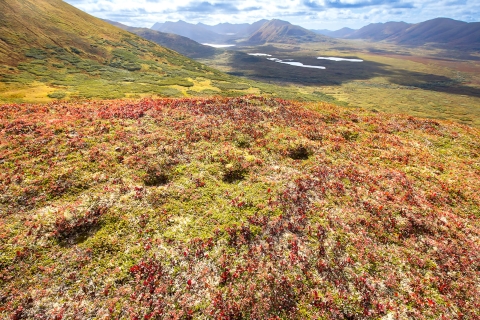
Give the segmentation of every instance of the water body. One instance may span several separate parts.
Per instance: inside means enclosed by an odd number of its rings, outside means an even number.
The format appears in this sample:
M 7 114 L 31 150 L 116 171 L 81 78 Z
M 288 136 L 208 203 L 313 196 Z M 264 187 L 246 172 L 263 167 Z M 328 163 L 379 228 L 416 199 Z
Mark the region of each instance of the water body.
M 322 69 L 326 69 L 326 68 L 322 66 L 304 65 L 303 63 L 290 61 L 285 61 L 275 58 L 267 58 L 268 60 L 273 61 L 278 63 L 287 64 L 289 65 L 301 67 L 308 68 Z M 291 60 L 293 59 L 289 59 L 287 60 Z
M 216 48 L 222 48 L 233 47 L 236 45 L 220 44 L 216 44 L 202 43 L 203 45 L 210 46 Z
M 317 59 L 327 60 L 336 61 L 340 61 L 357 62 L 363 62 L 363 60 L 361 59 L 351 59 L 335 57 L 317 57 Z
M 264 56 L 271 57 L 271 55 L 262 53 L 250 53 L 247 55 L 256 56 Z

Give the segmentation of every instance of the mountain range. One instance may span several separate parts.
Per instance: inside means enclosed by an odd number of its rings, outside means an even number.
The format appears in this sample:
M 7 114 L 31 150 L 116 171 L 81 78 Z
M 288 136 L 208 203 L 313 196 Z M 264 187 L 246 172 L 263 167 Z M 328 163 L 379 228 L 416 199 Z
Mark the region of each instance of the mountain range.
M 201 44 L 189 38 L 172 33 L 166 33 L 146 28 L 141 28 L 131 27 L 114 21 L 106 20 L 105 21 L 117 27 L 135 34 L 143 38 L 154 42 L 160 45 L 176 51 L 181 54 L 191 58 L 199 58 L 212 55 L 217 51 L 215 48 Z
M 314 29 L 310 30 L 313 32 L 335 38 L 342 38 L 356 31 L 355 29 L 347 28 L 349 27 L 344 27 L 344 28 L 337 30 L 334 31 L 325 29 L 316 30 Z
M 164 23 L 158 23 L 154 24 L 151 28 L 153 30 L 162 32 L 167 33 L 171 33 L 187 37 L 197 42 L 202 43 L 216 43 L 218 42 L 223 43 L 228 40 L 230 36 L 217 33 L 209 30 L 198 25 L 193 24 L 179 20 L 181 21 L 174 22 L 168 21 Z
M 480 22 L 469 23 L 447 18 L 438 18 L 418 23 L 412 24 L 401 22 L 374 23 L 357 30 L 345 28 L 336 31 L 324 30 L 313 30 L 314 32 L 325 35 L 337 38 L 350 39 L 363 39 L 373 41 L 386 41 L 401 45 L 418 46 L 431 44 L 439 46 L 443 46 L 473 49 L 480 49 Z
M 240 24 L 222 23 L 212 26 L 201 23 L 198 23 L 197 26 L 201 27 L 215 33 L 223 35 L 228 35 L 232 36 L 233 35 L 239 37 L 245 37 L 250 35 L 257 31 L 261 26 L 269 21 L 265 19 L 263 19 L 258 21 L 251 24 L 246 23 Z
M 399 22 L 373 23 L 359 29 L 344 28 L 333 31 L 324 29 L 314 30 L 308 30 L 300 26 L 294 25 L 286 21 L 276 19 L 270 20 L 261 20 L 251 24 L 245 23 L 239 24 L 223 23 L 212 26 L 200 23 L 194 24 L 183 21 L 159 23 L 154 24 L 151 29 L 158 31 L 180 35 L 201 43 L 257 45 L 267 43 L 299 43 L 328 41 L 328 37 L 346 39 L 362 39 L 372 41 L 386 41 L 402 45 L 415 46 L 429 45 L 442 46 L 455 46 L 460 48 L 475 49 L 480 48 L 480 22 L 471 23 L 445 18 L 438 18 L 415 24 Z
M 271 42 L 276 43 L 291 43 L 314 42 L 323 42 L 328 40 L 328 38 L 301 27 L 282 20 L 274 19 L 264 24 L 246 40 L 247 43 L 252 44 L 262 44 Z
M 248 38 L 260 29 L 265 24 L 270 21 L 263 19 L 251 24 L 247 23 L 240 24 L 222 23 L 212 26 L 201 23 L 193 24 L 180 20 L 176 22 L 168 21 L 164 23 L 156 23 L 150 28 L 154 30 L 166 33 L 171 33 L 187 37 L 199 43 L 211 43 L 216 44 L 233 43 L 240 39 Z
M 267 20 L 263 19 L 251 24 L 246 23 L 240 24 L 236 24 L 224 23 L 211 26 L 201 23 L 193 24 L 183 21 L 159 23 L 155 23 L 150 29 L 166 33 L 171 33 L 187 37 L 197 42 L 202 43 L 223 44 L 227 43 L 232 44 L 238 43 L 250 45 L 256 45 L 270 42 L 285 43 L 324 42 L 327 38 L 312 31 L 279 19 Z

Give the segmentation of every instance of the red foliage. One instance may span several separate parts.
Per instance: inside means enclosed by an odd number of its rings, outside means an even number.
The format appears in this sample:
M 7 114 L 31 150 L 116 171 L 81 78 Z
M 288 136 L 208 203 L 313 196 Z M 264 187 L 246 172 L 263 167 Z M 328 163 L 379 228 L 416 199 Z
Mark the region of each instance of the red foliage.
M 0 297 L 6 306 L 1 311 L 15 319 L 31 316 L 33 307 L 24 293 L 30 290 L 19 280 L 22 272 L 32 279 L 39 279 L 37 295 L 60 294 L 65 304 L 61 309 L 37 307 L 39 318 L 67 317 L 78 310 L 79 300 L 91 301 L 94 311 L 107 310 L 110 317 L 141 319 L 169 318 L 264 319 L 322 318 L 331 319 L 378 319 L 387 315 L 397 318 L 478 318 L 480 309 L 479 274 L 480 248 L 479 209 L 478 132 L 471 128 L 448 126 L 436 121 L 395 116 L 358 114 L 324 105 L 316 112 L 287 101 L 257 97 L 143 100 L 135 103 L 122 101 L 88 102 L 74 104 L 54 103 L 46 106 L 10 105 L 0 106 L 0 190 L 1 228 L 2 249 L 14 248 L 11 261 L 1 260 L 0 279 L 6 288 Z M 133 218 L 117 209 L 115 218 L 128 226 L 121 237 L 136 240 L 127 260 L 131 267 L 113 283 L 90 284 L 84 268 L 108 255 L 100 242 L 95 252 L 83 250 L 72 241 L 65 251 L 73 254 L 55 255 L 57 244 L 36 244 L 41 227 L 27 215 L 54 202 L 91 191 L 113 194 L 138 206 Z M 243 194 L 223 195 L 238 222 L 218 225 L 212 217 L 204 228 L 218 229 L 211 238 L 182 241 L 162 237 L 156 230 L 171 222 L 166 201 L 193 201 L 221 184 L 246 189 L 258 182 L 265 190 L 264 202 L 252 204 Z M 67 241 L 101 226 L 104 216 L 114 216 L 103 205 L 65 218 L 62 214 L 53 225 L 55 237 Z M 191 182 L 187 187 L 175 185 L 173 168 L 186 167 L 193 161 L 220 169 L 222 174 L 211 173 L 208 178 L 187 172 L 183 178 Z M 441 148 L 463 143 L 457 164 Z M 46 250 L 60 266 L 36 266 Z M 3 226 L 21 220 L 20 232 L 14 236 Z M 208 152 L 212 145 L 222 146 L 216 154 Z M 51 285 L 55 272 L 61 284 Z M 81 317 L 92 317 L 92 313 L 78 311 Z M 104 264 L 116 264 L 113 256 Z M 161 154 L 161 163 L 151 160 Z M 155 213 L 143 211 L 149 205 Z

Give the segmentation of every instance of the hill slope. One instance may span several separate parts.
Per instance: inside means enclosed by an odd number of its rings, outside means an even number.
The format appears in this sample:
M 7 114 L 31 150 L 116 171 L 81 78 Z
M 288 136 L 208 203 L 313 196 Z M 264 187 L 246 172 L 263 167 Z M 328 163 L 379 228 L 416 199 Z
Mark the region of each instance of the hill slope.
M 164 23 L 156 23 L 150 28 L 153 30 L 169 33 L 177 34 L 188 38 L 200 43 L 222 43 L 228 39 L 229 37 L 206 29 L 201 26 L 185 22 L 180 20 L 181 21 L 174 22 L 168 21 Z
M 263 44 L 268 42 L 287 43 L 318 42 L 323 42 L 328 40 L 329 38 L 315 33 L 311 31 L 282 20 L 274 19 L 264 24 L 254 33 L 248 38 L 247 43 L 256 44 Z
M 344 28 L 337 30 L 333 31 L 329 30 L 310 30 L 318 34 L 320 34 L 335 38 L 344 38 L 353 33 L 357 30 L 349 28 L 348 27 L 344 27 Z
M 177 53 L 120 29 L 87 14 L 60 0 L 0 1 L 0 69 L 0 99 L 6 101 L 24 101 L 41 100 L 46 101 L 52 98 L 119 98 L 127 96 L 138 96 L 154 94 L 172 96 L 181 96 L 194 87 L 197 80 L 203 81 L 207 78 L 224 79 L 228 81 L 229 77 L 217 71 L 200 64 Z
M 347 39 L 365 39 L 373 41 L 388 41 L 403 45 L 419 46 L 429 44 L 451 47 L 453 45 L 459 48 L 465 48 L 477 50 L 480 49 L 480 22 L 469 23 L 446 18 L 438 18 L 415 24 L 409 24 L 402 22 L 391 22 L 370 24 L 344 37 Z
M 480 131 L 451 123 L 343 109 L 324 104 L 306 105 L 256 97 L 226 99 L 182 99 L 94 102 L 77 104 L 57 103 L 46 105 L 0 105 L 0 319 L 112 318 L 117 319 L 207 318 L 230 319 L 440 319 L 475 319 L 479 317 L 480 219 Z
M 376 23 L 370 24 L 352 33 L 348 34 L 345 38 L 350 39 L 365 39 L 373 41 L 380 41 L 389 39 L 389 38 L 397 36 L 400 33 L 404 31 L 412 25 L 404 22 L 388 22 L 386 23 Z
M 89 37 L 90 34 L 97 35 L 108 41 L 118 41 L 124 33 L 62 1 L 56 0 L 50 1 L 41 0 L 37 1 L 0 1 L 0 62 L 14 65 L 27 58 L 24 54 L 25 48 L 42 48 L 47 45 L 61 47 L 74 47 L 81 51 L 89 57 L 99 62 L 108 57 L 108 51 L 93 45 L 97 39 L 93 40 Z
M 109 23 L 124 30 L 131 32 L 141 37 L 173 50 L 181 54 L 191 58 L 198 58 L 208 56 L 215 54 L 217 50 L 212 47 L 203 45 L 186 37 L 170 33 L 165 33 L 146 28 L 142 28 L 130 27 L 114 21 L 104 20 Z
M 233 77 L 204 65 L 140 37 L 87 14 L 60 0 L 26 0 L 22 1 L 0 1 L 0 102 L 46 102 L 58 99 L 91 99 L 138 98 L 146 96 L 211 96 L 215 95 L 232 96 L 269 92 L 274 95 L 311 99 L 309 95 L 301 93 L 295 88 L 277 88 L 273 86 Z M 183 38 L 173 37 L 172 42 L 182 40 L 181 47 L 185 44 L 193 55 L 199 46 Z M 165 41 L 165 36 L 143 30 L 139 30 L 141 34 L 152 39 Z M 199 47 L 207 52 L 212 49 Z

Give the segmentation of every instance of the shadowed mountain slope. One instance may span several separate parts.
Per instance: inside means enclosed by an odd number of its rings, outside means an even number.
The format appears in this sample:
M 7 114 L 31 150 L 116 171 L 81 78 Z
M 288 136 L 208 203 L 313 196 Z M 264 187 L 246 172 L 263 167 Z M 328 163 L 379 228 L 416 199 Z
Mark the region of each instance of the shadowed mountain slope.
M 364 39 L 374 41 L 386 41 L 404 45 L 419 46 L 427 44 L 431 45 L 450 46 L 456 46 L 459 48 L 476 49 L 480 49 L 480 22 L 470 23 L 455 20 L 447 18 L 438 18 L 415 24 L 410 24 L 403 22 L 391 22 L 370 24 L 352 33 L 342 37 L 348 39 Z
M 181 21 L 174 22 L 168 21 L 164 23 L 155 23 L 150 29 L 167 33 L 172 33 L 186 37 L 191 39 L 200 43 L 214 43 L 221 42 L 228 38 L 228 36 L 219 34 L 215 32 L 206 29 L 201 26 L 193 24 L 179 20 Z
M 132 27 L 116 22 L 108 20 L 104 20 L 109 23 L 122 29 L 133 33 L 141 37 L 154 42 L 160 45 L 176 51 L 183 55 L 193 58 L 198 58 L 213 55 L 217 50 L 212 47 L 203 45 L 186 37 L 171 33 L 166 33 L 146 28 L 140 28 Z
M 346 37 L 351 34 L 355 32 L 357 30 L 349 28 L 346 27 L 341 29 L 333 31 L 324 29 L 320 30 L 310 30 L 318 34 L 320 34 L 335 38 L 342 38 Z

